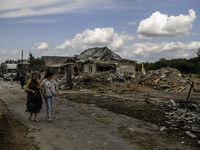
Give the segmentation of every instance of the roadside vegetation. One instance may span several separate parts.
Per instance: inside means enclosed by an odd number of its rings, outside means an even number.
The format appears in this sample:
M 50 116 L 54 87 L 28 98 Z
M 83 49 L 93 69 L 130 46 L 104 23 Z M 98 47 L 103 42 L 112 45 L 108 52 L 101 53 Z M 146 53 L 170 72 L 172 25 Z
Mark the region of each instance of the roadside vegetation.
M 29 53 L 29 56 L 28 61 L 30 64 L 28 68 L 28 70 L 35 70 L 39 71 L 44 70 L 45 62 L 43 58 L 41 57 L 42 58 L 38 57 L 36 57 L 38 58 L 34 57 L 32 53 Z M 6 59 L 8 60 L 4 60 L 6 61 L 2 63 L 0 67 L 3 67 L 2 66 L 2 64 L 9 64 L 9 63 L 13 64 L 17 64 L 21 62 L 21 61 L 19 58 L 18 60 Z M 1 68 L 0 68 L 0 72 L 2 72 Z
M 197 56 L 189 59 L 183 59 L 183 58 L 167 60 L 166 58 L 160 58 L 158 61 L 150 63 L 151 62 L 146 62 L 137 64 L 137 71 L 140 71 L 142 68 L 142 63 L 144 66 L 145 70 L 157 70 L 165 67 L 169 67 L 178 69 L 181 72 L 190 76 L 192 74 L 196 74 L 193 76 L 198 77 L 200 77 L 200 47 L 197 52 L 196 51 Z

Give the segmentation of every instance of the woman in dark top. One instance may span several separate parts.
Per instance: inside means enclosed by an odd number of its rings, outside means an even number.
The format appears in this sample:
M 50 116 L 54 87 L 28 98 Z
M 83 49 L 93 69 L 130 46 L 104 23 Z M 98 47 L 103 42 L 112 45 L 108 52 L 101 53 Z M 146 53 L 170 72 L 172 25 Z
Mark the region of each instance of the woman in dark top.
M 37 115 L 40 111 L 42 108 L 42 99 L 40 91 L 41 87 L 40 80 L 38 78 L 36 73 L 33 73 L 31 79 L 30 78 L 27 82 L 26 89 L 28 91 L 27 100 L 26 109 L 27 107 L 26 111 L 30 113 L 30 115 L 28 119 L 30 120 L 34 112 L 35 115 L 34 120 L 35 122 L 39 122 L 38 118 L 37 120 Z

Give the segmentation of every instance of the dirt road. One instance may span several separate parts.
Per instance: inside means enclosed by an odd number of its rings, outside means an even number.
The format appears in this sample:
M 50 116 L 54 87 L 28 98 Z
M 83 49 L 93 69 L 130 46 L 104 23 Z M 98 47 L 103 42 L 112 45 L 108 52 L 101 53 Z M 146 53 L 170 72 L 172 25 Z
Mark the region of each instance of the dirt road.
M 15 137 L 14 142 L 7 143 L 10 144 L 20 142 L 24 149 L 59 150 L 141 150 L 145 149 L 152 150 L 188 150 L 199 149 L 193 140 L 186 137 L 183 131 L 179 131 L 161 132 L 160 129 L 162 127 L 163 115 L 163 110 L 157 107 L 161 105 L 158 100 L 164 97 L 162 101 L 168 101 L 173 95 L 176 100 L 186 96 L 183 94 L 179 95 L 175 94 L 167 94 L 163 97 L 163 93 L 155 92 L 141 93 L 137 92 L 129 94 L 116 94 L 110 93 L 104 94 L 100 94 L 93 91 L 70 91 L 63 93 L 61 91 L 61 96 L 58 96 L 54 102 L 52 122 L 47 121 L 45 104 L 37 119 L 41 120 L 38 122 L 30 121 L 27 119 L 29 114 L 25 112 L 26 102 L 26 93 L 21 89 L 19 84 L 10 85 L 10 81 L 5 83 L 1 78 L 0 83 L 0 99 L 2 100 L 0 104 L 1 112 L 1 121 L 8 119 L 13 120 L 10 123 L 7 121 L 10 127 L 14 126 L 14 132 L 17 127 L 22 127 L 14 133 L 16 137 L 19 137 L 27 139 L 27 141 L 18 141 Z M 15 149 L 16 145 L 10 145 L 11 149 Z M 7 131 L 3 138 L 7 137 L 9 131 Z M 14 115 L 9 115 L 11 111 Z M 6 111 L 5 105 L 8 109 Z M 6 118 L 5 116 L 11 116 Z

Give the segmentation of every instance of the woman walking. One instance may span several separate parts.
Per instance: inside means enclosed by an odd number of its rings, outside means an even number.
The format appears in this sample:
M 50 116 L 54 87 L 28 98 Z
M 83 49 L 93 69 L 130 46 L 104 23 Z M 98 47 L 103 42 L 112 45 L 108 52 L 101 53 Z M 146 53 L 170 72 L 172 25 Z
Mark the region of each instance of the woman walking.
M 41 87 L 40 80 L 38 78 L 36 73 L 33 73 L 31 77 L 32 78 L 28 80 L 27 83 L 26 87 L 26 91 L 28 91 L 27 100 L 26 111 L 30 113 L 30 115 L 28 119 L 31 120 L 33 114 L 35 114 L 34 119 L 35 122 L 39 122 L 38 118 L 37 120 L 37 115 L 40 111 L 42 108 L 42 99 L 40 91 Z
M 42 92 L 43 90 L 42 94 L 45 100 L 46 106 L 47 111 L 48 121 L 51 122 L 51 112 L 52 104 L 55 98 L 55 93 L 56 91 L 59 96 L 59 93 L 56 83 L 53 79 L 53 73 L 51 72 L 47 72 L 47 76 L 46 76 L 47 78 L 42 81 Z
M 24 89 L 25 81 L 25 77 L 23 72 L 20 77 L 21 87 L 21 89 Z

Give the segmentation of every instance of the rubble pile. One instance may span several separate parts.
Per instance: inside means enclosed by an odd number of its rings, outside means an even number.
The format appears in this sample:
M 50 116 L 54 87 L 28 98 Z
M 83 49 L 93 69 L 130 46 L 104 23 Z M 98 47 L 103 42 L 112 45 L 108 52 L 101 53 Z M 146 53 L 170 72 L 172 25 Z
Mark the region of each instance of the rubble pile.
M 188 84 L 190 81 L 190 80 L 184 77 L 181 73 L 181 72 L 176 69 L 168 67 L 164 68 L 162 68 L 158 70 L 152 70 L 147 72 L 146 75 L 142 75 L 141 77 L 140 73 L 138 76 L 136 73 L 136 80 L 133 82 L 135 83 L 149 86 L 155 89 L 161 90 L 172 91 L 180 92 L 184 91 L 188 91 L 188 88 L 191 86 Z
M 177 130 L 179 128 L 186 130 L 186 135 L 187 135 L 191 138 L 196 139 L 200 138 L 200 107 L 198 103 L 193 102 L 192 101 L 190 105 L 193 107 L 188 107 L 185 102 L 178 102 L 176 103 L 172 100 L 170 100 L 170 102 L 168 112 L 165 113 L 165 117 L 166 121 L 165 120 L 165 125 L 169 127 Z M 193 132 L 197 133 L 195 134 L 191 133 Z
M 176 69 L 168 67 L 164 68 L 162 68 L 158 70 L 154 70 L 148 71 L 145 75 L 140 72 L 139 71 L 133 74 L 133 73 L 122 72 L 118 73 L 106 72 L 101 72 L 93 74 L 85 73 L 81 73 L 75 76 L 75 75 L 72 76 L 73 88 L 81 89 L 104 88 L 104 89 L 113 87 L 112 84 L 116 84 L 114 82 L 124 83 L 127 84 L 131 85 L 130 88 L 132 89 L 134 85 L 142 85 L 158 90 L 163 90 L 177 92 L 186 92 L 189 90 L 190 86 L 189 82 L 191 82 L 189 78 L 185 78 L 181 73 L 181 72 Z M 66 85 L 66 75 L 62 75 L 62 79 L 61 77 L 59 81 L 58 79 L 60 89 L 64 89 Z M 200 92 L 200 81 L 195 81 L 194 86 L 194 91 Z
M 118 77 L 116 73 L 104 72 L 100 73 L 93 74 L 83 73 L 77 76 L 74 76 L 73 79 L 73 83 L 75 88 L 82 89 L 89 89 L 96 88 L 98 89 L 103 87 L 106 88 L 106 87 L 108 88 L 110 87 L 110 83 L 116 81 L 121 81 L 123 80 Z

